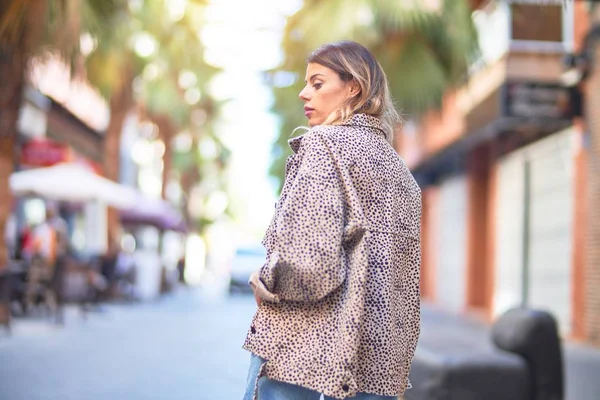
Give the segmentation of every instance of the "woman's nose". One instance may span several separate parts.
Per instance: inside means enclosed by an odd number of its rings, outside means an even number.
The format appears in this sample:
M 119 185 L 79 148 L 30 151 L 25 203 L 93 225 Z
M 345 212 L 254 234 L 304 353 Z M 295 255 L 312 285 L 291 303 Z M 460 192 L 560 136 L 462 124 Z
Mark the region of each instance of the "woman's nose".
M 307 88 L 306 87 L 302 89 L 302 90 L 299 94 L 299 98 L 305 101 L 309 101 Z

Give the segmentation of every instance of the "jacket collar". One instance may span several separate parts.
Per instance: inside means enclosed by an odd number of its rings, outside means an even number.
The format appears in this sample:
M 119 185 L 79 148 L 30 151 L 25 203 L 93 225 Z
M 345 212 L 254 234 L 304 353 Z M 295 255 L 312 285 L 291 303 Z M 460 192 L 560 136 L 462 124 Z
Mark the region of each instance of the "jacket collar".
M 378 129 L 384 134 L 383 125 L 379 118 L 363 113 L 354 114 L 341 125 L 348 126 L 359 126 L 373 128 Z
M 302 139 L 304 136 L 304 134 L 299 136 L 290 139 L 289 141 L 288 139 L 288 143 L 290 147 L 294 153 L 297 153 L 300 147 Z
M 381 121 L 377 118 L 373 116 L 360 113 L 362 114 L 354 114 L 343 123 L 338 126 L 356 126 L 372 128 L 376 129 L 380 132 L 377 133 L 384 135 L 383 125 Z M 297 153 L 300 147 L 302 139 L 304 135 L 300 135 L 289 140 L 288 143 L 293 152 Z

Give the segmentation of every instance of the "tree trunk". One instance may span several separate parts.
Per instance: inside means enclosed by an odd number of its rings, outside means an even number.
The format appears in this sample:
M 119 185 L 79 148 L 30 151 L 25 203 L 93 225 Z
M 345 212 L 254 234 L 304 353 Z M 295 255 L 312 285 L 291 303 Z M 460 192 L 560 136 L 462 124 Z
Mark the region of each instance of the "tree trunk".
M 6 224 L 11 211 L 12 201 L 9 185 L 9 178 L 14 169 L 14 147 L 18 132 L 17 122 L 22 99 L 26 59 L 23 47 L 18 44 L 10 47 L 0 45 L 0 160 L 0 269 L 6 266 L 8 259 L 8 254 L 4 236 Z
M 201 179 L 198 165 L 194 164 L 188 166 L 182 171 L 180 181 L 181 186 L 183 193 L 183 199 L 182 210 L 184 218 L 188 227 L 194 226 L 196 221 L 194 221 L 189 211 L 189 202 L 190 196 L 192 189 Z M 194 136 L 192 147 L 192 149 L 198 149 L 198 140 Z
M 132 88 L 134 76 L 130 69 L 124 76 L 121 86 L 112 96 L 110 100 L 110 121 L 105 134 L 104 153 L 104 169 L 106 178 L 119 182 L 120 162 L 120 143 L 122 130 L 125 119 L 127 115 L 134 105 L 134 101 Z M 121 226 L 119 218 L 118 211 L 111 207 L 108 211 L 107 218 L 107 231 L 109 244 L 120 239 L 121 231 Z
M 166 189 L 170 176 L 172 165 L 172 148 L 171 144 L 175 130 L 173 125 L 169 117 L 165 115 L 158 116 L 152 116 L 152 120 L 157 124 L 159 131 L 159 136 L 165 144 L 165 151 L 163 157 L 162 186 L 161 195 L 163 199 L 167 200 Z

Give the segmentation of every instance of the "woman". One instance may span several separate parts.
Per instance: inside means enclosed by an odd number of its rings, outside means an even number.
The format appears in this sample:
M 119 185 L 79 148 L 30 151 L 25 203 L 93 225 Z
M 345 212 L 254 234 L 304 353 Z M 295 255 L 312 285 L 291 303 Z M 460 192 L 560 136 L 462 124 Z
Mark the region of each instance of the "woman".
M 294 153 L 287 162 L 285 183 L 272 220 L 263 241 L 267 251 L 266 264 L 250 279 L 259 307 L 253 319 L 244 346 L 252 355 L 245 400 L 280 400 L 319 399 L 321 392 L 326 398 L 368 400 L 395 399 L 409 387 L 408 375 L 419 334 L 420 314 L 419 285 L 421 192 L 410 172 L 391 146 L 395 124 L 400 120 L 390 98 L 386 77 L 380 65 L 366 48 L 354 42 L 344 41 L 326 45 L 316 50 L 308 59 L 305 88 L 299 93 L 311 128 L 305 135 L 289 140 Z

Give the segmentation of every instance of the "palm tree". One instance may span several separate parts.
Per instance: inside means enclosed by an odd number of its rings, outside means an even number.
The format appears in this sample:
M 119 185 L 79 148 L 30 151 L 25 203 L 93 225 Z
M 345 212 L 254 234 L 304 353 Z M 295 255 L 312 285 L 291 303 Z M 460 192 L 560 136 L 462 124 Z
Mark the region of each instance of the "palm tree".
M 6 221 L 10 212 L 11 200 L 8 179 L 14 168 L 14 148 L 17 135 L 17 122 L 28 65 L 33 58 L 50 53 L 58 55 L 71 66 L 74 72 L 80 72 L 75 68 L 79 53 L 80 35 L 84 32 L 95 32 L 105 24 L 111 24 L 113 19 L 124 7 L 126 0 L 89 0 L 83 1 L 69 0 L 44 1 L 40 0 L 0 0 L 0 75 L 2 79 L 0 85 L 0 192 L 5 196 L 0 202 L 0 232 L 4 232 Z M 4 241 L 0 241 L 0 268 L 6 265 L 7 253 Z
M 165 0 L 146 0 L 142 6 L 131 6 L 126 21 L 110 30 L 105 30 L 96 38 L 98 45 L 86 59 L 88 78 L 110 102 L 111 120 L 106 132 L 105 141 L 105 173 L 108 178 L 118 181 L 119 169 L 119 145 L 124 119 L 137 103 L 160 128 L 160 134 L 165 143 L 164 176 L 169 175 L 171 154 L 170 141 L 177 130 L 189 124 L 191 112 L 201 107 L 200 97 L 205 91 L 205 83 L 217 72 L 203 61 L 203 46 L 197 33 L 202 24 L 202 9 L 205 1 L 197 0 L 186 3 L 184 12 L 172 18 L 168 12 L 169 2 Z M 119 222 L 115 211 L 109 213 L 109 237 L 118 236 Z M 188 77 L 182 84 L 182 73 Z
M 141 104 L 147 117 L 159 127 L 159 135 L 165 145 L 163 160 L 163 198 L 166 198 L 166 185 L 173 170 L 177 171 L 180 176 L 187 176 L 183 185 L 185 208 L 192 188 L 204 177 L 211 176 L 218 181 L 222 179 L 224 166 L 220 161 L 226 162 L 228 151 L 215 134 L 214 124 L 221 104 L 208 95 L 207 82 L 219 71 L 203 62 L 203 46 L 198 35 L 198 28 L 203 25 L 202 14 L 203 1 L 188 5 L 192 9 L 180 20 L 153 27 L 152 34 L 161 45 L 155 56 L 146 67 L 160 65 L 160 73 L 147 76 L 142 75 L 143 84 L 139 94 Z M 189 131 L 192 135 L 193 144 L 183 163 L 174 163 L 173 158 L 172 139 L 182 130 Z M 210 138 L 215 145 L 220 156 L 218 160 L 205 160 L 198 152 L 200 138 Z M 199 232 L 213 221 L 202 218 L 193 218 L 185 212 L 187 224 Z M 149 21 L 155 20 L 151 15 Z
M 358 41 L 370 49 L 381 63 L 389 78 L 392 93 L 402 114 L 416 116 L 425 111 L 439 106 L 444 92 L 449 88 L 460 83 L 465 77 L 470 63 L 474 60 L 477 49 L 476 31 L 471 19 L 468 0 L 333 0 L 327 1 L 305 0 L 303 7 L 288 19 L 283 42 L 285 57 L 283 64 L 277 71 L 289 71 L 303 77 L 306 59 L 310 52 L 324 43 L 346 39 Z M 283 121 L 280 139 L 275 145 L 274 150 L 276 157 L 272 171 L 275 177 L 283 178 L 283 159 L 289 152 L 285 143 L 291 132 L 290 128 L 301 125 L 304 121 L 299 112 L 290 111 L 290 107 L 296 111 L 300 106 L 296 96 L 301 88 L 303 79 L 299 78 L 296 84 L 288 87 L 274 89 L 275 101 L 274 111 L 282 113 Z

